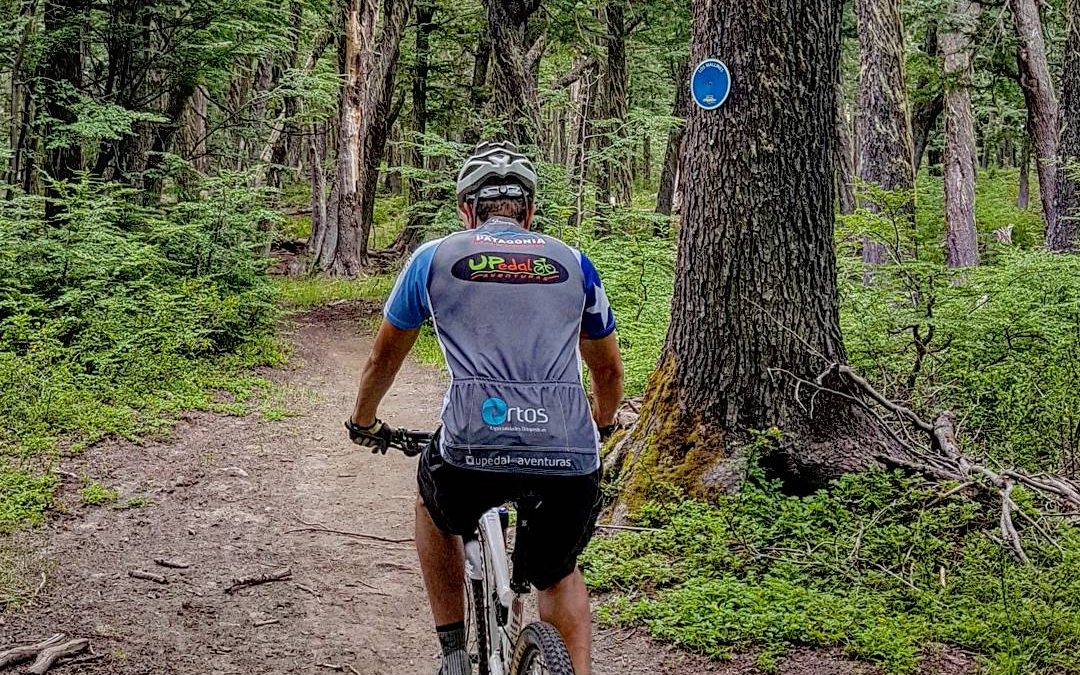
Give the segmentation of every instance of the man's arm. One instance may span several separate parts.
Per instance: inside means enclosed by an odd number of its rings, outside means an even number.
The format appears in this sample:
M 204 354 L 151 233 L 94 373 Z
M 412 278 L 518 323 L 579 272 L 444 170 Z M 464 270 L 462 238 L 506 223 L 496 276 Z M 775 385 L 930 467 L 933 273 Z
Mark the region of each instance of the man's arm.
M 359 426 L 368 427 L 375 423 L 378 405 L 392 384 L 404 360 L 417 338 L 420 329 L 403 330 L 396 327 L 384 318 L 375 339 L 372 350 L 363 370 L 356 402 L 351 421 Z
M 623 399 L 623 365 L 615 334 L 613 332 L 600 339 L 589 339 L 583 335 L 580 341 L 580 351 L 589 370 L 593 397 L 593 418 L 599 428 L 611 426 L 615 421 L 615 414 Z

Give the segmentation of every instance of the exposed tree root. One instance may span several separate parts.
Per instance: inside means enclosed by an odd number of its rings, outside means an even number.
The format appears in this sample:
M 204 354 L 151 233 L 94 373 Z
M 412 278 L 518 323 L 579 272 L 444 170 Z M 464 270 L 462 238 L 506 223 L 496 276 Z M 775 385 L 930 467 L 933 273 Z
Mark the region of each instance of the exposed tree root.
M 931 425 L 908 408 L 889 400 L 848 366 L 834 365 L 813 383 L 802 382 L 823 389 L 821 382 L 831 373 L 836 373 L 887 412 L 884 416 L 875 412 L 874 417 L 897 439 L 905 438 L 896 449 L 879 451 L 875 456 L 885 465 L 917 472 L 939 481 L 955 481 L 961 485 L 953 490 L 971 487 L 1000 502 L 999 526 L 1003 543 L 1020 563 L 1030 563 L 1013 517 L 1018 513 L 1027 520 L 1036 532 L 1056 544 L 1039 520 L 1031 518 L 1020 509 L 1012 497 L 1013 489 L 1019 485 L 1035 494 L 1046 507 L 1042 517 L 1053 517 L 1076 521 L 1080 510 L 1080 484 L 1063 477 L 1045 473 L 1033 475 L 1015 468 L 995 469 L 986 462 L 973 459 L 962 452 L 956 439 L 955 416 L 949 411 L 942 412 Z M 910 437 L 905 429 L 895 430 L 892 425 L 898 423 L 907 424 L 926 436 L 922 443 Z
M 26 671 L 29 675 L 43 675 L 55 664 L 58 659 L 76 654 L 86 649 L 89 645 L 89 639 L 82 638 L 72 640 L 46 648 L 39 653 L 36 660 Z
M 4 668 L 8 666 L 14 665 L 30 659 L 34 657 L 43 650 L 55 646 L 64 642 L 66 636 L 62 633 L 58 633 L 45 640 L 36 644 L 14 647 L 0 652 L 0 668 Z

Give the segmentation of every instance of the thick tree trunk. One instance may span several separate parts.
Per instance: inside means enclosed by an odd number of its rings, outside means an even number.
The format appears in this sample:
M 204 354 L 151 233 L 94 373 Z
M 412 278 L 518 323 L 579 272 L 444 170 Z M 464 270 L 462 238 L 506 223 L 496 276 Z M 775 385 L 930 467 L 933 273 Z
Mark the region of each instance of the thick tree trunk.
M 1029 111 L 1037 174 L 1039 178 L 1040 198 L 1043 208 L 1048 244 L 1054 236 L 1057 221 L 1055 196 L 1058 122 L 1058 110 L 1047 59 L 1040 15 L 1036 0 L 1008 0 L 1019 42 L 1017 55 L 1021 87 Z
M 835 475 L 868 465 L 881 436 L 852 401 L 819 393 L 814 401 L 814 384 L 797 386 L 793 377 L 811 381 L 845 359 L 839 324 L 834 233 L 835 83 L 838 79 L 841 9 L 840 0 L 774 0 L 766 5 L 735 0 L 716 0 L 694 5 L 692 61 L 721 53 L 740 83 L 718 111 L 690 110 L 685 141 L 696 151 L 682 155 L 681 170 L 695 179 L 686 185 L 686 203 L 678 240 L 678 264 L 667 343 L 658 369 L 649 382 L 638 423 L 608 466 L 618 471 L 623 489 L 616 518 L 665 482 L 675 482 L 697 496 L 709 496 L 733 483 L 741 473 L 731 451 L 747 439 L 747 429 L 782 431 L 767 464 L 804 491 Z
M 944 104 L 944 95 L 939 91 L 926 98 L 920 100 L 913 106 L 911 123 L 914 148 L 913 161 L 913 172 L 917 175 L 921 165 L 930 134 L 943 110 Z M 925 43 L 925 50 L 927 55 L 933 58 L 939 57 L 938 30 L 937 25 L 932 25 L 927 31 Z M 930 76 L 923 74 L 916 85 L 916 91 L 923 92 L 930 87 Z
M 601 10 L 607 28 L 605 38 L 606 58 L 601 73 L 599 106 L 597 112 L 597 149 L 602 158 L 597 164 L 597 206 L 601 214 L 613 206 L 627 206 L 631 201 L 631 174 L 629 168 L 632 158 L 626 147 L 626 118 L 628 107 L 628 76 L 626 56 L 626 31 L 625 8 L 621 0 L 614 0 Z
M 1025 135 L 1019 166 L 1018 194 L 1017 203 L 1017 208 L 1025 210 L 1029 208 L 1030 196 L 1030 174 L 1031 152 L 1031 143 L 1029 138 Z
M 837 118 L 836 122 L 837 132 L 835 171 L 838 191 L 838 197 L 840 213 L 845 215 L 854 213 L 857 206 L 855 187 L 855 153 L 851 130 L 851 122 L 848 116 L 847 107 L 839 84 L 836 88 L 837 104 Z
M 672 213 L 673 201 L 676 190 L 676 179 L 685 129 L 683 121 L 687 117 L 689 100 L 689 61 L 682 61 L 675 70 L 676 76 L 675 95 L 672 116 L 680 119 L 680 123 L 673 125 L 669 131 L 657 197 L 656 213 L 667 215 Z
M 1057 251 L 1075 251 L 1080 249 L 1080 0 L 1067 0 L 1067 15 L 1068 27 L 1062 72 L 1061 105 L 1061 133 L 1058 151 L 1059 172 L 1057 179 L 1057 221 L 1055 229 L 1048 237 L 1048 248 Z
M 583 69 L 581 75 L 571 84 L 571 98 L 575 109 L 569 143 L 571 150 L 570 164 L 568 172 L 575 195 L 575 208 L 569 219 L 568 225 L 572 227 L 580 224 L 583 217 L 585 184 L 589 169 L 588 155 L 591 127 L 590 121 L 595 104 L 596 84 L 596 63 Z
M 860 60 L 858 113 L 856 127 L 858 153 L 857 174 L 862 181 L 888 191 L 903 191 L 911 195 L 914 185 L 913 146 L 905 83 L 903 36 L 899 0 L 856 0 Z M 866 238 L 864 242 L 863 259 L 869 265 L 881 264 L 888 258 L 885 243 Z M 900 255 L 905 242 L 893 241 L 894 255 Z M 899 210 L 898 218 L 910 221 L 904 212 L 915 212 L 912 203 L 910 208 Z M 910 226 L 910 222 L 902 222 L 898 224 L 902 236 Z M 865 207 L 875 211 L 880 205 L 871 200 Z
M 339 61 L 344 77 L 341 94 L 335 179 L 322 248 L 317 259 L 317 267 L 338 276 L 357 276 L 367 263 L 368 239 L 373 216 L 380 161 L 383 155 L 391 117 L 391 99 L 401 40 L 412 0 L 383 0 L 378 41 L 375 37 L 375 0 L 348 0 L 345 9 L 345 35 L 339 51 Z
M 417 146 L 426 132 L 427 124 L 427 108 L 428 74 L 430 66 L 430 36 L 434 27 L 433 20 L 436 7 L 434 0 L 421 0 L 417 7 L 416 16 L 415 57 L 416 63 L 412 78 L 411 125 L 411 142 L 405 143 L 404 154 L 405 164 L 417 170 L 423 170 L 426 164 L 424 156 Z M 411 252 L 420 242 L 428 219 L 418 212 L 418 206 L 424 199 L 423 182 L 415 178 L 409 178 L 407 192 L 410 213 L 407 224 L 395 239 L 392 248 L 403 254 Z
M 971 98 L 971 85 L 973 50 L 972 37 L 981 7 L 970 0 L 954 0 L 952 11 L 952 24 L 941 40 L 944 59 L 945 91 L 945 138 L 944 197 L 946 222 L 946 264 L 953 268 L 979 265 L 977 233 L 974 213 L 975 161 L 975 137 Z
M 494 93 L 494 113 L 502 122 L 510 139 L 522 145 L 543 147 L 541 132 L 539 99 L 535 81 L 527 69 L 525 40 L 526 24 L 533 13 L 539 8 L 540 0 L 483 0 L 487 10 L 490 53 L 494 66 L 492 74 L 492 89 Z
M 36 173 L 33 168 L 35 153 L 34 142 L 37 123 L 34 99 L 29 86 L 32 82 L 30 46 L 40 30 L 36 0 L 20 3 L 20 20 L 23 26 L 11 55 L 9 104 L 7 112 L 9 116 L 8 135 L 9 160 L 6 168 L 5 183 L 0 190 L 4 199 L 9 198 L 12 190 L 19 186 L 24 192 L 31 192 L 31 183 Z
M 313 268 L 322 249 L 327 231 L 327 198 L 325 164 L 326 154 L 327 126 L 326 122 L 320 122 L 312 125 L 310 133 L 308 147 L 310 170 L 311 202 L 311 231 L 307 244 L 307 251 Z

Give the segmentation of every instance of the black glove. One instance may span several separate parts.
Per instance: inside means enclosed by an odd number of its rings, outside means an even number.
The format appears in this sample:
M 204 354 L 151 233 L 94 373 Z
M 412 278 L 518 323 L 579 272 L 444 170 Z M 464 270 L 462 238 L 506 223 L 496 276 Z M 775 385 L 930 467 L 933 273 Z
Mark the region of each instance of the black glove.
M 351 419 L 346 421 L 345 425 L 349 433 L 350 440 L 359 446 L 371 448 L 373 453 L 378 452 L 385 454 L 390 445 L 393 435 L 393 429 L 377 418 L 371 426 L 364 427 L 356 424 Z
M 618 427 L 617 423 L 598 428 L 599 433 L 600 437 L 601 443 L 606 442 L 617 429 Z

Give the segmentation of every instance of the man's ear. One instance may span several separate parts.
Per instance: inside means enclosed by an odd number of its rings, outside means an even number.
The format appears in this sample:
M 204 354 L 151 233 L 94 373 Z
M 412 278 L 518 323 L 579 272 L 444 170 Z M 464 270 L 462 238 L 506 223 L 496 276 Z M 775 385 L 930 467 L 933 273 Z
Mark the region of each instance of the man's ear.
M 533 202 L 528 204 L 523 222 L 522 224 L 525 229 L 529 229 L 530 227 L 536 211 L 536 206 L 535 202 Z
M 458 204 L 458 214 L 463 226 L 467 229 L 474 229 L 477 225 L 475 219 L 475 215 L 472 204 L 466 201 L 464 201 Z

